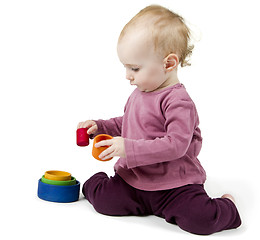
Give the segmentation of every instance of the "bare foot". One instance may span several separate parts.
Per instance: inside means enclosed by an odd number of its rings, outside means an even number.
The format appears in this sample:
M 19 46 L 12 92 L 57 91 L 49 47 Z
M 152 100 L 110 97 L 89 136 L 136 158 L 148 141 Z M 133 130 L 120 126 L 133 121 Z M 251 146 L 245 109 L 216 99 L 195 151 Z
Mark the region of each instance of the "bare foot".
M 235 205 L 235 200 L 233 196 L 229 194 L 225 194 L 220 198 L 225 198 L 230 199 Z

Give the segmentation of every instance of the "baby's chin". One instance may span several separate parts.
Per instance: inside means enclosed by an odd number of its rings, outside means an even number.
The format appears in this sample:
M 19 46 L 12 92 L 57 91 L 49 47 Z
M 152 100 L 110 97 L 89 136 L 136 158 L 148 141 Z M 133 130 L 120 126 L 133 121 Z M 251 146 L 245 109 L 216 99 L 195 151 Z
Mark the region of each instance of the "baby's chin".
M 143 89 L 138 88 L 141 92 L 150 93 L 148 92 L 153 92 L 154 90 Z
M 157 88 L 153 89 L 146 89 L 138 87 L 138 89 L 142 92 L 147 92 L 145 93 L 153 92 L 157 90 Z
M 134 85 L 140 90 L 138 91 L 145 92 L 151 92 L 154 90 L 149 90 L 141 87 L 137 85 L 133 84 Z
M 151 92 L 149 90 L 143 89 L 137 86 L 138 89 L 142 92 Z
M 139 91 L 144 92 L 148 92 L 146 93 L 151 92 L 152 92 L 156 90 L 157 89 L 149 89 L 142 87 L 141 87 L 138 85 L 132 82 L 132 84 L 130 81 L 130 84 L 137 87 Z

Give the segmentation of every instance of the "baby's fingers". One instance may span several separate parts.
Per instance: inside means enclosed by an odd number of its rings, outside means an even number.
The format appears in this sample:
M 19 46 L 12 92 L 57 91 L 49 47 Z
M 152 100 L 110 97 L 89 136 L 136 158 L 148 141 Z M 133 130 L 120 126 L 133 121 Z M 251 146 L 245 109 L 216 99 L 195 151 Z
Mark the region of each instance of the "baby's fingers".
M 113 156 L 114 151 L 112 147 L 110 147 L 108 148 L 102 152 L 99 156 L 100 159 L 105 160 L 113 157 L 114 155 Z
M 111 146 L 113 143 L 113 139 L 109 140 L 104 140 L 97 143 L 95 145 L 96 148 L 107 146 Z
M 90 134 L 94 134 L 97 130 L 97 125 L 94 125 L 88 129 L 87 133 L 90 135 Z
M 82 128 L 83 128 L 83 126 L 84 122 L 79 122 L 77 126 L 77 129 Z
M 80 122 L 77 127 L 78 128 L 91 128 L 91 127 L 96 125 L 95 121 L 91 120 L 88 120 L 84 122 Z

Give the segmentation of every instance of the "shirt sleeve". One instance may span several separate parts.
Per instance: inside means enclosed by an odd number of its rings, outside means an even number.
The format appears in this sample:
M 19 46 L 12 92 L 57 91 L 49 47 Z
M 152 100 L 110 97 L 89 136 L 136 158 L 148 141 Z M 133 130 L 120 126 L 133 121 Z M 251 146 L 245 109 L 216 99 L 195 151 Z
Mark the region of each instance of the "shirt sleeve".
M 121 136 L 122 122 L 123 117 L 116 117 L 106 120 L 101 120 L 94 121 L 97 123 L 98 129 L 97 133 L 94 135 L 93 136 L 93 137 L 99 134 L 106 134 L 110 135 L 114 137 L 119 136 Z
M 194 104 L 191 100 L 179 100 L 170 102 L 165 106 L 164 111 L 165 122 L 164 126 L 165 130 L 165 136 L 152 140 L 138 139 L 140 140 L 125 139 L 125 149 L 126 153 L 125 164 L 128 168 L 132 168 L 154 164 L 164 162 L 173 161 L 180 158 L 185 155 L 190 145 L 193 135 L 195 127 L 196 117 L 196 110 Z

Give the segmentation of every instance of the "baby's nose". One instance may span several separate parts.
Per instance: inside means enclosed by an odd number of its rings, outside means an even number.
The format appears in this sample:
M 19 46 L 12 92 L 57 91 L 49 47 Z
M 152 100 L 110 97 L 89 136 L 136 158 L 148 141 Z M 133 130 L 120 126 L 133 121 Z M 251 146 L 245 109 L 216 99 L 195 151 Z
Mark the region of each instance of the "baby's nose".
M 130 72 L 127 68 L 126 70 L 126 79 L 130 80 L 131 82 L 134 78 L 132 75 L 131 70 Z
M 128 73 L 126 73 L 126 79 L 131 80 L 133 80 L 134 79 L 132 75 Z
M 135 80 L 134 79 L 133 76 L 126 75 L 126 79 L 130 80 L 131 81 Z

